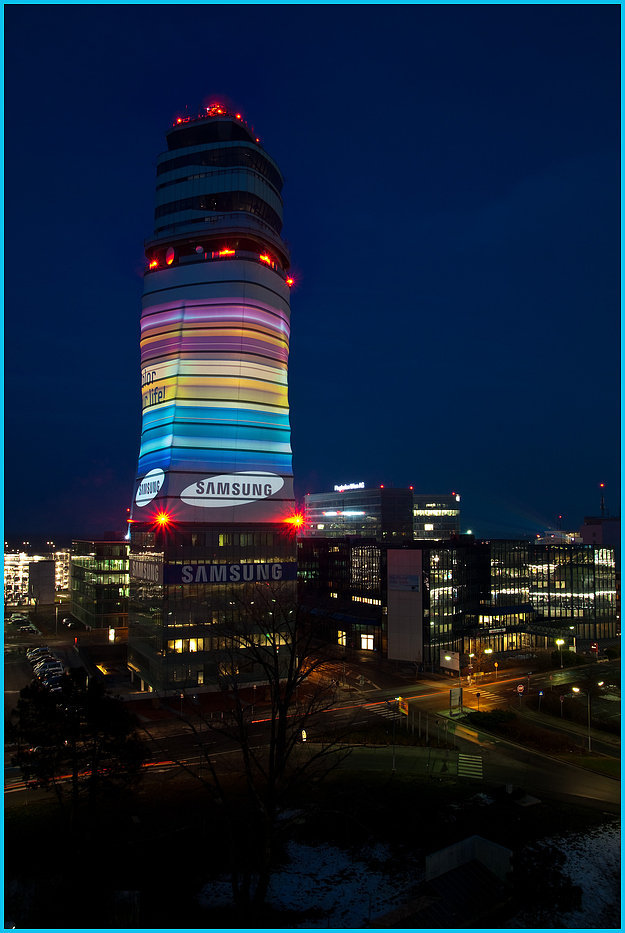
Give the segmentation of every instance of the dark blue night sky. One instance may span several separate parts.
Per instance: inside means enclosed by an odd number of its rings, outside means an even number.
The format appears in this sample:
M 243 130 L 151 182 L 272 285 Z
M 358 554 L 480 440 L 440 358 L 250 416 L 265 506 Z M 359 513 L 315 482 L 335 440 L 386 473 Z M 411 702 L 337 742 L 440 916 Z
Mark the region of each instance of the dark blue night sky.
M 606 507 L 619 514 L 619 343 L 620 9 L 619 5 L 419 6 L 14 5 L 6 7 L 6 539 L 53 537 L 56 542 L 124 527 L 137 465 L 140 429 L 139 321 L 145 239 L 153 232 L 155 159 L 166 147 L 164 133 L 178 115 L 215 99 L 239 108 L 285 175 L 283 234 L 291 246 L 296 285 L 293 290 L 290 396 L 296 493 L 327 491 L 339 483 L 412 485 L 421 493 L 462 493 L 462 530 L 493 537 L 531 535 L 557 525 L 577 529 L 586 515 L 599 513 L 599 482 L 606 482 Z

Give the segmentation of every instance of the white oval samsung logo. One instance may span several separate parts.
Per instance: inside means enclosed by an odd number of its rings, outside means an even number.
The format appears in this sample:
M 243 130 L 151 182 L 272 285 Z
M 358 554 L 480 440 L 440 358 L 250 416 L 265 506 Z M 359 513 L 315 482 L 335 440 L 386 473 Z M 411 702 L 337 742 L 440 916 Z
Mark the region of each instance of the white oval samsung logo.
M 154 469 L 147 474 L 140 482 L 135 497 L 135 502 L 137 506 L 142 507 L 148 504 L 156 496 L 163 484 L 165 476 L 163 469 Z
M 276 474 L 259 472 L 243 472 L 233 474 L 213 476 L 199 480 L 185 488 L 180 495 L 181 500 L 188 505 L 215 508 L 249 503 L 272 496 L 284 486 L 284 479 Z

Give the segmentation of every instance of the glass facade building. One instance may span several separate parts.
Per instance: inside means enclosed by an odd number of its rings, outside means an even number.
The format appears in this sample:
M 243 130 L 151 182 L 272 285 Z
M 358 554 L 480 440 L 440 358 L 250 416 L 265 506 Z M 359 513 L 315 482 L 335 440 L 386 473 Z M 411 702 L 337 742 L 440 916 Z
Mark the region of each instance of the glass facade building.
M 400 551 L 416 551 L 418 574 L 398 583 L 388 572 L 390 552 L 397 550 L 374 541 L 358 543 L 352 539 L 299 539 L 298 560 L 302 600 L 325 627 L 326 637 L 361 649 L 371 647 L 386 656 L 395 621 L 389 607 L 392 588 L 418 591 L 422 663 L 437 663 L 440 648 L 469 654 L 479 643 L 501 652 L 553 647 L 556 635 L 572 645 L 574 639 L 586 642 L 615 638 L 619 627 L 614 550 L 584 545 L 546 545 L 510 540 L 476 541 L 467 536 L 457 542 L 405 545 Z M 374 637 L 372 643 L 362 643 L 363 624 Z
M 125 628 L 128 624 L 129 569 L 128 554 L 129 548 L 127 542 L 77 540 L 72 543 L 70 562 L 70 581 L 71 613 L 78 620 L 93 629 Z
M 296 598 L 295 506 L 293 493 L 288 398 L 288 359 L 290 332 L 290 254 L 282 238 L 282 174 L 241 116 L 215 103 L 194 117 L 179 119 L 167 133 L 167 149 L 157 160 L 155 229 L 145 246 L 146 264 L 141 331 L 141 386 L 142 432 L 131 518 L 129 663 L 144 689 L 175 690 L 181 687 L 216 687 L 226 664 L 235 664 L 252 681 L 255 673 L 241 654 L 237 661 L 233 631 L 247 620 L 265 632 L 270 618 L 259 611 L 259 588 L 273 587 L 287 601 Z
M 339 537 L 350 535 L 368 538 L 372 537 L 381 542 L 392 543 L 401 543 L 412 540 L 413 532 L 412 521 L 413 494 L 411 489 L 397 489 L 390 487 L 374 487 L 305 495 L 304 527 L 301 533 L 309 537 Z
M 413 531 L 415 540 L 447 540 L 460 534 L 460 494 L 453 493 L 449 495 L 431 495 L 413 494 Z

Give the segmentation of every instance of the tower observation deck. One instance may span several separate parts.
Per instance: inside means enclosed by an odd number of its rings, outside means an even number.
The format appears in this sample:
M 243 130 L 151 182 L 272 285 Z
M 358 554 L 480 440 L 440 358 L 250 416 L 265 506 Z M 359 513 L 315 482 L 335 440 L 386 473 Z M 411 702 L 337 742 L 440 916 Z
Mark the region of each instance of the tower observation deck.
M 290 318 L 290 252 L 281 237 L 283 219 L 282 174 L 241 116 L 215 103 L 194 117 L 180 118 L 166 134 L 168 149 L 157 159 L 155 234 L 145 242 L 146 266 L 141 324 L 142 429 L 138 468 L 131 513 L 131 524 L 259 523 L 284 521 L 294 510 L 287 383 Z

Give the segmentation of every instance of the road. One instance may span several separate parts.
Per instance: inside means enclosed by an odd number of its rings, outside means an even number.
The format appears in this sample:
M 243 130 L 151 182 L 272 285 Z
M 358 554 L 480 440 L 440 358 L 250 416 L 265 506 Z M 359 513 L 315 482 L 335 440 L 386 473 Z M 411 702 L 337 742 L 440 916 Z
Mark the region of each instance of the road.
M 483 734 L 445 717 L 449 707 L 449 686 L 457 687 L 457 681 L 440 682 L 431 679 L 401 686 L 401 695 L 410 700 L 410 726 L 418 733 L 420 719 L 422 734 L 444 739 L 446 729 L 448 741 L 456 747 L 451 751 L 396 746 L 395 751 L 396 771 L 457 776 L 461 755 L 475 762 L 480 778 L 459 775 L 463 779 L 521 786 L 534 795 L 544 795 L 607 808 L 613 813 L 620 800 L 620 782 L 573 766 L 550 757 Z M 162 779 L 164 774 L 171 776 L 180 770 L 179 761 L 196 770 L 200 765 L 200 742 L 207 747 L 219 768 L 230 769 L 239 755 L 231 742 L 208 728 L 198 716 L 179 718 L 173 706 L 171 718 L 146 724 L 153 758 L 147 771 L 150 780 Z M 357 687 L 339 689 L 336 704 L 323 715 L 323 731 L 333 732 L 357 723 L 383 721 L 390 725 L 394 720 L 396 733 L 407 726 L 406 717 L 398 712 L 394 690 L 380 690 L 372 677 Z M 516 686 L 522 681 L 527 688 L 527 677 L 517 675 L 488 683 L 463 688 L 463 704 L 477 709 L 478 693 L 481 710 L 519 704 Z M 10 649 L 5 655 L 5 713 L 14 708 L 20 689 L 31 677 L 30 667 L 24 655 Z M 393 748 L 389 746 L 381 749 L 354 749 L 345 765 L 350 767 L 384 769 L 392 767 Z M 564 670 L 530 677 L 530 689 L 534 691 L 545 686 L 561 690 L 576 679 L 575 671 Z M 10 764 L 9 748 L 5 753 L 5 793 L 18 802 L 25 793 L 19 774 Z M 267 744 L 268 730 L 259 705 L 251 733 L 251 741 L 259 750 Z M 60 647 L 67 665 L 80 663 L 69 642 Z M 606 744 L 606 753 L 620 758 L 620 746 Z M 343 665 L 337 665 L 336 680 L 343 680 Z M 346 671 L 347 684 L 356 682 L 352 672 Z M 44 792 L 28 791 L 30 799 Z

